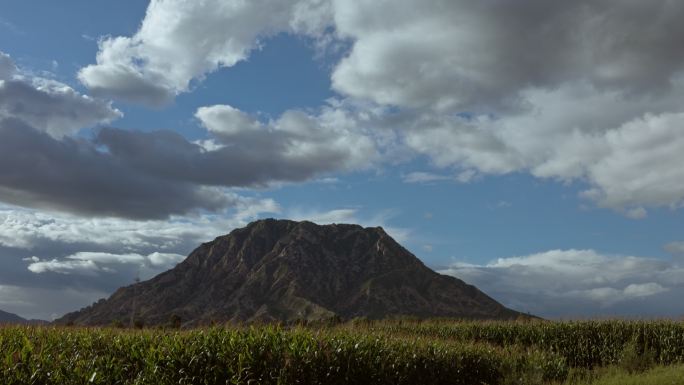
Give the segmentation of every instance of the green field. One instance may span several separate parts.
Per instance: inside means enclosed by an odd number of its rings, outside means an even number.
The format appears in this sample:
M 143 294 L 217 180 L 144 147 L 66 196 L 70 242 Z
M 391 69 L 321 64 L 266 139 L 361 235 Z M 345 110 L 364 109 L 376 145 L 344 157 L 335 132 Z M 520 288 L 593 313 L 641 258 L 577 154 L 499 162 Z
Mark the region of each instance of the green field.
M 395 384 L 684 384 L 684 323 L 607 321 L 595 322 L 469 322 L 437 321 L 423 322 L 404 320 L 376 322 L 359 321 L 336 325 L 315 325 L 287 327 L 274 326 L 209 328 L 185 331 L 157 329 L 134 330 L 34 327 L 0 327 L 0 383 L 6 384 Z

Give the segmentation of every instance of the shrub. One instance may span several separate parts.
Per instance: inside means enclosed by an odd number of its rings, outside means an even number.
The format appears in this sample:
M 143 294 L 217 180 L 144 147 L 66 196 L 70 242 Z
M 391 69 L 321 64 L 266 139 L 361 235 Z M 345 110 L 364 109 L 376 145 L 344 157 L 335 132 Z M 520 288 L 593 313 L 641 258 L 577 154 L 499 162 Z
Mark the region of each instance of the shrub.
M 642 373 L 654 367 L 656 363 L 656 356 L 654 351 L 647 346 L 642 346 L 635 340 L 626 345 L 622 352 L 619 363 L 619 367 L 631 374 L 636 373 Z

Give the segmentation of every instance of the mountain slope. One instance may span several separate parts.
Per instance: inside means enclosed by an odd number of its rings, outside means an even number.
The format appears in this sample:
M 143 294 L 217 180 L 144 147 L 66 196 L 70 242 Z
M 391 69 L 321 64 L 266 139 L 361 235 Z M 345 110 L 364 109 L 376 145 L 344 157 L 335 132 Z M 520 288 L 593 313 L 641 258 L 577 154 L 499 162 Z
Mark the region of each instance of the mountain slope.
M 174 268 L 148 281 L 119 289 L 109 298 L 77 312 L 68 314 L 56 322 L 86 325 L 104 325 L 118 319 L 125 323 L 134 318 L 149 324 L 165 324 L 174 314 L 190 325 L 221 321 L 290 321 L 300 319 L 323 319 L 336 316 L 346 319 L 359 316 L 378 318 L 399 316 L 476 318 L 489 319 L 514 318 L 521 314 L 504 307 L 474 287 L 452 277 L 438 274 L 425 266 L 419 259 L 402 247 L 380 228 L 363 228 L 357 225 L 332 225 L 320 226 L 313 223 L 269 219 L 256 222 L 200 246 Z
M 25 323 L 28 321 L 23 318 L 17 315 L 0 310 L 0 324 L 17 323 Z

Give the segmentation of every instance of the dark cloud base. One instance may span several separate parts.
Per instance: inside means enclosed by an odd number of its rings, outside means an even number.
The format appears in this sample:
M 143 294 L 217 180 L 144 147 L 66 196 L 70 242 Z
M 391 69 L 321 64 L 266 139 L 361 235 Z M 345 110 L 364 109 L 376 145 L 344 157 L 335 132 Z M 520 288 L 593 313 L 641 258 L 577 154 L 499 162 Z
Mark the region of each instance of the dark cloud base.
M 165 218 L 172 214 L 184 214 L 196 209 L 217 210 L 229 206 L 232 202 L 215 190 L 207 190 L 182 180 L 168 180 L 139 170 L 104 149 L 100 149 L 93 143 L 84 139 L 65 138 L 59 141 L 16 119 L 5 119 L 0 121 L 0 194 L 0 200 L 23 206 L 56 209 L 86 215 L 115 216 L 138 219 L 152 219 Z

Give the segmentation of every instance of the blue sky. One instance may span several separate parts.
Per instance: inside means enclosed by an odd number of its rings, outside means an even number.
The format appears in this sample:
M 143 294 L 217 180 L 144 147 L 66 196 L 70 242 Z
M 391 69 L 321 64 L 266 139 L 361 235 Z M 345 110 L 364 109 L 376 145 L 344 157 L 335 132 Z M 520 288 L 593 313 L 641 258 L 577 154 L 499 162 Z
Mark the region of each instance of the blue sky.
M 601 15 L 598 27 L 571 6 L 542 8 L 534 1 L 522 1 L 513 12 L 501 1 L 485 7 L 435 1 L 416 14 L 405 11 L 422 5 L 408 0 L 382 10 L 365 1 L 350 7 L 339 1 L 263 2 L 231 8 L 233 1 L 209 1 L 203 6 L 176 0 L 149 4 L 139 1 L 6 2 L 0 13 L 0 50 L 13 65 L 0 101 L 2 124 L 6 143 L 34 143 L 62 148 L 98 149 L 108 168 L 93 170 L 98 161 L 83 157 L 53 167 L 72 176 L 53 183 L 18 182 L 9 169 L 0 169 L 0 259 L 7 272 L 20 271 L 21 279 L 0 273 L 0 309 L 45 319 L 84 305 L 129 282 L 134 273 L 153 275 L 171 266 L 198 244 L 258 218 L 271 216 L 327 222 L 351 222 L 384 227 L 429 266 L 473 283 L 505 304 L 548 317 L 607 316 L 676 316 L 684 313 L 671 302 L 684 290 L 683 186 L 678 182 L 684 146 L 682 107 L 684 60 L 667 54 L 684 37 L 673 16 L 653 23 L 653 34 L 641 41 L 631 19 L 635 5 L 613 4 L 616 13 Z M 124 183 L 148 193 L 101 202 L 92 196 L 109 187 L 90 173 L 112 173 L 112 183 Z M 11 82 L 53 97 L 38 117 L 12 103 L 35 94 L 12 94 Z M 656 1 L 642 9 L 645 23 L 662 12 L 683 16 L 684 8 Z M 122 249 L 119 237 L 93 242 L 95 234 L 110 234 L 123 228 L 135 233 Z M 208 172 L 200 178 L 180 171 L 186 159 L 199 159 L 215 150 L 217 155 L 187 168 Z M 561 23 L 578 29 L 601 31 L 596 37 L 567 38 Z M 24 122 L 35 135 L 18 142 L 14 121 Z M 60 197 L 63 185 L 79 185 L 84 198 Z M 179 191 L 157 208 L 154 191 Z M 79 97 L 69 99 L 47 81 L 69 87 Z M 559 30 L 541 38 L 540 29 L 555 19 Z M 61 294 L 62 301 L 41 302 L 46 290 Z M 7 164 L 22 161 L 7 152 L 0 159 Z M 165 254 L 164 264 L 149 256 L 156 252 Z M 520 279 L 538 280 L 538 285 L 516 284 Z M 617 44 L 619 35 L 632 37 L 628 44 Z M 482 22 L 476 28 L 458 15 Z M 252 157 L 276 160 L 263 166 Z M 27 164 L 15 164 L 16 170 L 34 170 Z M 230 153 L 231 148 L 249 149 L 245 154 Z M 173 157 L 177 166 L 163 167 Z M 269 172 L 284 162 L 284 170 Z

